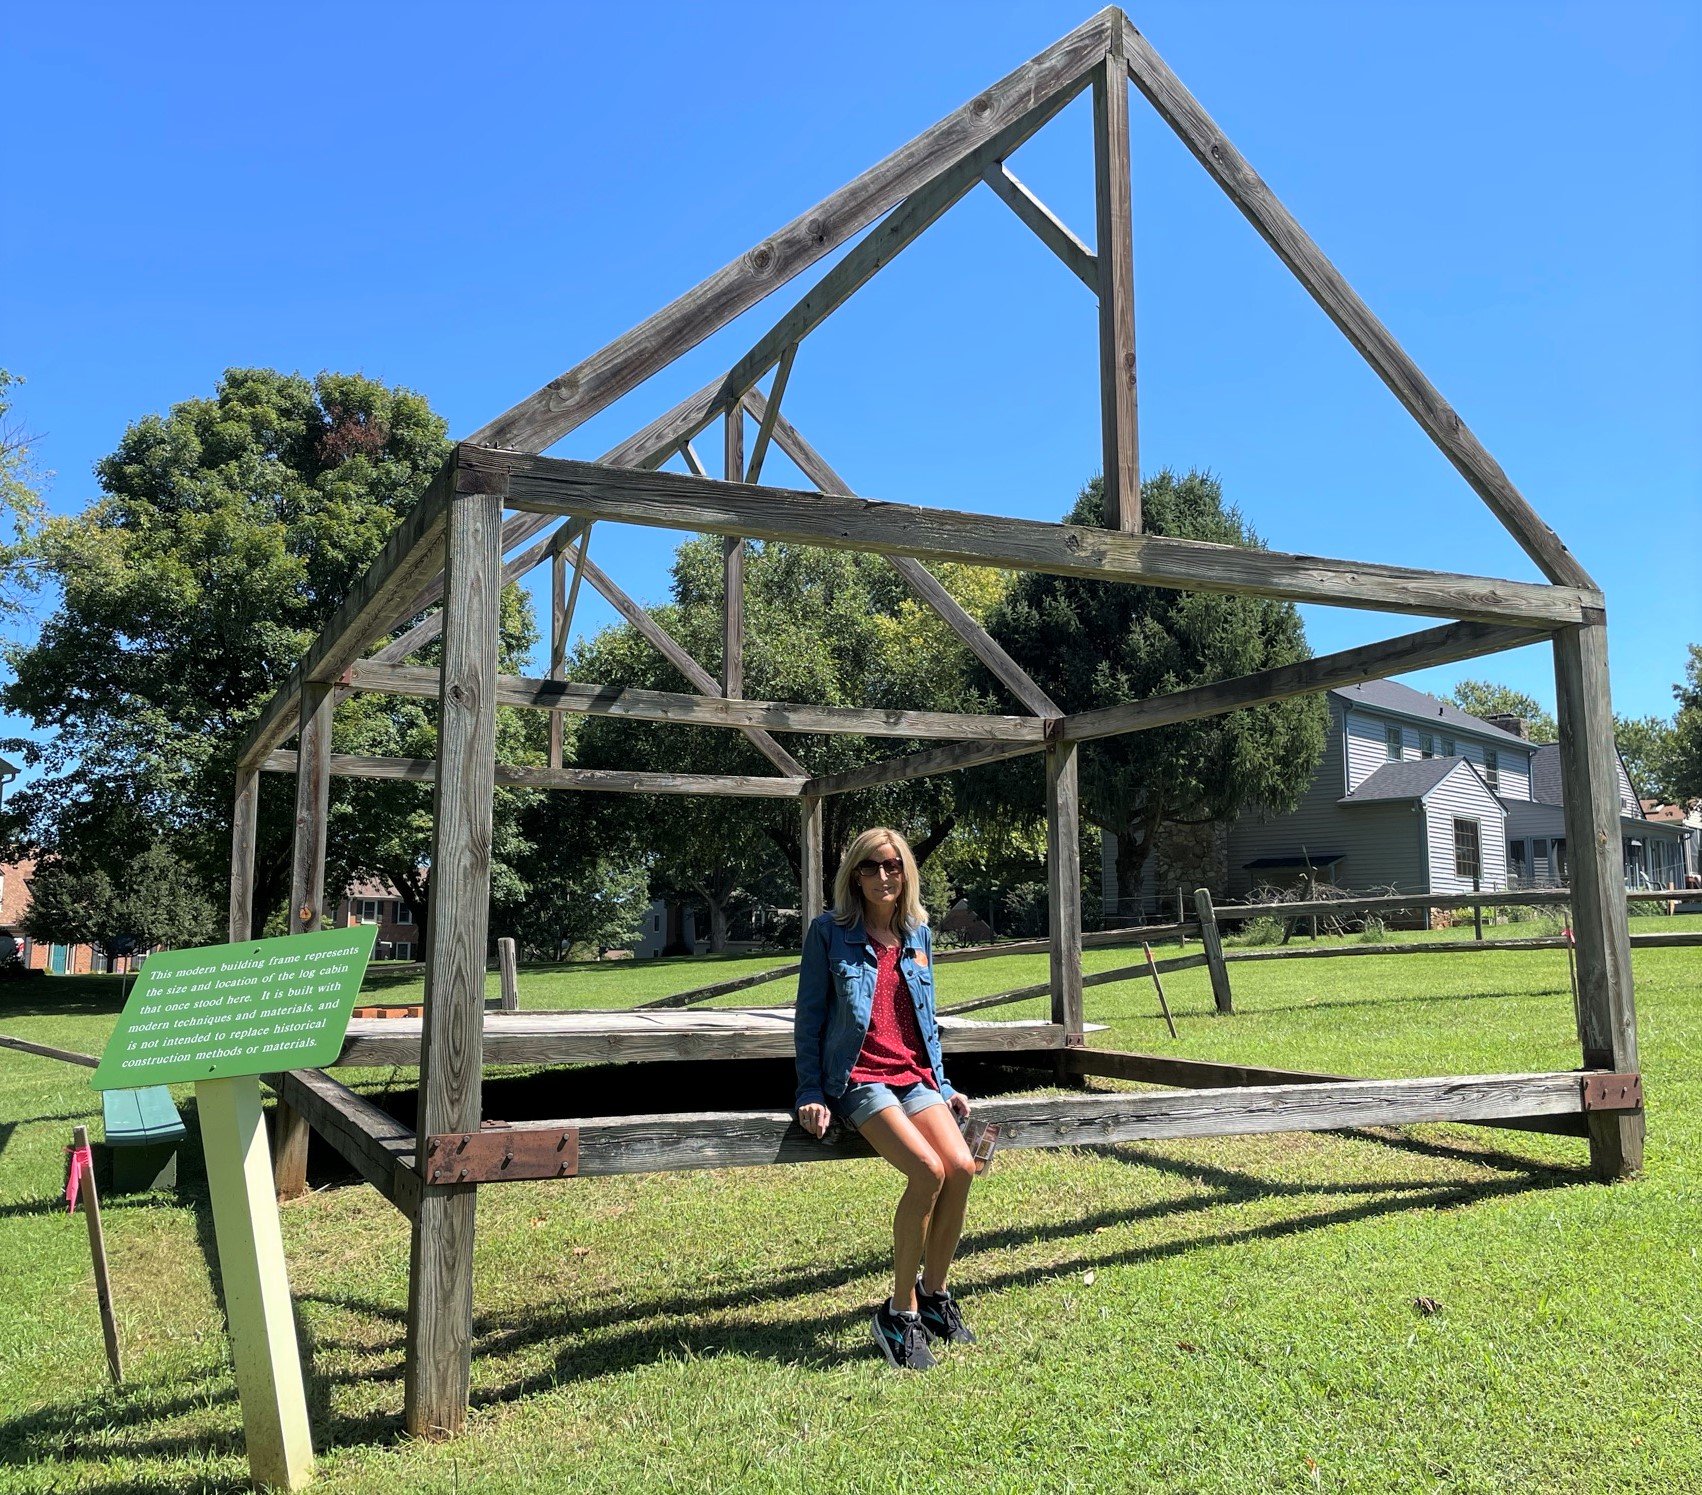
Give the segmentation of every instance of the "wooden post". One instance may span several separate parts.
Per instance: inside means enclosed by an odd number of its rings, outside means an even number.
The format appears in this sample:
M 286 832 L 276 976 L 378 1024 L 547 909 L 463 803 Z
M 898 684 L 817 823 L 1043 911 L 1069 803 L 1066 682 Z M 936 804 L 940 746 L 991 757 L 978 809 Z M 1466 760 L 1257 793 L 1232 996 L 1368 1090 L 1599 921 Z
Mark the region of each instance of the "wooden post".
M 230 943 L 240 943 L 253 937 L 255 844 L 259 803 L 260 777 L 257 768 L 238 769 L 235 788 L 232 835 L 231 874 L 228 919 L 228 935 Z
M 333 685 L 307 682 L 301 688 L 296 784 L 296 800 L 289 928 L 292 935 L 320 929 L 325 899 L 324 885 L 330 776 L 331 730 L 335 699 Z M 280 1099 L 275 1103 L 273 1149 L 274 1186 L 277 1199 L 283 1202 L 306 1194 L 310 1131 L 307 1121 Z
M 1093 86 L 1102 440 L 1106 526 L 1132 534 L 1141 530 L 1134 311 L 1134 283 L 1127 67 L 1123 55 L 1122 28 L 1114 28 L 1111 53 L 1094 75 Z
M 490 887 L 503 494 L 456 492 L 447 524 L 442 680 L 426 984 L 420 1075 L 417 1167 L 426 1177 L 428 1139 L 435 1134 L 477 1131 L 481 1120 L 484 992 Z M 405 1421 L 411 1435 L 428 1439 L 455 1434 L 465 1426 L 472 1338 L 473 1244 L 477 1189 L 471 1184 L 424 1187 L 412 1232 L 405 1380 Z
M 745 544 L 742 538 L 728 536 L 723 538 L 724 584 L 722 695 L 729 697 L 743 696 L 742 674 L 744 631 L 744 578 Z M 725 419 L 724 474 L 728 482 L 744 482 L 744 410 L 742 404 L 735 404 L 727 411 Z
M 1578 982 L 1579 1031 L 1585 1067 L 1630 1072 L 1638 1069 L 1637 1035 L 1622 862 L 1622 836 L 1604 621 L 1558 631 L 1554 636 L 1559 741 Z M 1645 1120 L 1643 1111 L 1588 1111 L 1592 1170 L 1602 1182 L 1627 1177 L 1642 1169 Z
M 1209 889 L 1201 888 L 1195 891 L 1194 898 L 1210 975 L 1216 1011 L 1225 1015 L 1233 1013 L 1232 995 L 1217 922 Z
M 1483 904 L 1474 902 L 1473 906 L 1474 924 L 1474 938 L 1479 941 L 1483 940 Z M 1474 892 L 1481 891 L 1480 877 L 1474 875 Z M 1479 853 L 1480 859 L 1483 852 L 1480 845 Z
M 565 636 L 567 579 L 566 575 L 567 557 L 565 550 L 557 549 L 552 556 L 552 587 L 549 678 L 555 680 L 565 679 Z M 554 710 L 549 716 L 548 765 L 553 768 L 563 767 L 564 727 L 564 714 Z
M 83 1174 L 80 1187 L 80 1197 L 87 1226 L 100 1317 L 109 1372 L 115 1386 L 123 1383 L 121 1359 L 97 1189 L 92 1170 Z M 77 1125 L 74 1129 L 74 1146 L 80 1155 L 89 1147 L 87 1126 Z
M 258 1487 L 294 1491 L 313 1477 L 313 1458 L 299 1353 L 257 1077 L 243 1076 L 197 1082 L 195 1087 L 218 1251 L 219 1267 L 252 1480 Z
M 501 986 L 500 1011 L 518 1011 L 517 949 L 515 940 L 511 937 L 500 937 L 497 942 L 497 947 Z
M 801 930 L 807 932 L 810 925 L 824 910 L 824 819 L 821 798 L 807 797 L 801 801 L 802 814 L 800 868 L 801 872 Z
M 1050 933 L 1049 978 L 1052 1022 L 1064 1025 L 1066 1045 L 1080 1046 L 1084 1036 L 1084 1015 L 1082 993 L 1077 744 L 1060 740 L 1047 746 L 1046 753 L 1048 906 Z

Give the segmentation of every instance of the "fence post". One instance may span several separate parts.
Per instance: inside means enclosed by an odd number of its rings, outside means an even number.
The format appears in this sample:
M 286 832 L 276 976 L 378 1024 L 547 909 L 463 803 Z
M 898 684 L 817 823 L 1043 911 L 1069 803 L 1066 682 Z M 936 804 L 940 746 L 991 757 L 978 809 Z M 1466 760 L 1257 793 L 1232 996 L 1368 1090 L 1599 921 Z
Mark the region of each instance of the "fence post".
M 1202 939 L 1209 969 L 1216 1010 L 1219 1014 L 1233 1014 L 1231 987 L 1223 954 L 1219 930 L 1209 889 L 1201 888 L 1195 891 L 1195 906 L 1201 927 Z
M 497 951 L 500 974 L 501 992 L 499 1011 L 518 1011 L 517 949 L 515 940 L 510 937 L 500 937 L 497 942 Z

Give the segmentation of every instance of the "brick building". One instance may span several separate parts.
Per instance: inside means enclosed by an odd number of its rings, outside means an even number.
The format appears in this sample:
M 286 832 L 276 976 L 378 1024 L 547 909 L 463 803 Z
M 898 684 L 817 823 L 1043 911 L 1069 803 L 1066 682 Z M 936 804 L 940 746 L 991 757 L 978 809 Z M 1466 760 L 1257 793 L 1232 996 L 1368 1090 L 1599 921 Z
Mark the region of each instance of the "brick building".
M 0 865 L 0 961 L 15 955 L 26 968 L 60 974 L 85 974 L 134 969 L 134 957 L 122 957 L 110 966 L 103 952 L 86 944 L 69 945 L 37 943 L 24 933 L 23 920 L 30 906 L 29 879 L 36 865 L 32 859 Z
M 394 887 L 386 879 L 366 879 L 353 884 L 339 901 L 333 919 L 333 927 L 341 928 L 377 924 L 378 932 L 374 960 L 413 961 L 423 959 L 418 927 L 408 906 L 400 897 Z

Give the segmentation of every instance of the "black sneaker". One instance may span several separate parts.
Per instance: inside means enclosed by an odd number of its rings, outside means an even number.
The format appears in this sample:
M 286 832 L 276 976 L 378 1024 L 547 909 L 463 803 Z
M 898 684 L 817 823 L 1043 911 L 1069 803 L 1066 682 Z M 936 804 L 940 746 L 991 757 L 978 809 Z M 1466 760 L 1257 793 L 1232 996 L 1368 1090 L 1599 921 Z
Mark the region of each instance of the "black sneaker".
M 936 1362 L 928 1347 L 926 1333 L 919 1315 L 893 1311 L 889 1302 L 880 1306 L 873 1315 L 873 1336 L 891 1365 L 896 1369 L 925 1370 L 934 1366 Z
M 926 1292 L 918 1281 L 916 1292 L 919 1316 L 924 1329 L 931 1339 L 963 1344 L 976 1343 L 976 1336 L 964 1323 L 956 1304 L 949 1291 L 943 1289 L 938 1294 Z

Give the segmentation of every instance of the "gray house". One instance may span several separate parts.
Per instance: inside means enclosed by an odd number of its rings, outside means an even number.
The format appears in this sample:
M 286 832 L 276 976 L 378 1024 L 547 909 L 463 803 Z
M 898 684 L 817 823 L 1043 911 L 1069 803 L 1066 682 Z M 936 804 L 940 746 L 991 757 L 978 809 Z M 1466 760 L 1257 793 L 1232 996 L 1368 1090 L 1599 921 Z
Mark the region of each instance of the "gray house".
M 1226 829 L 1214 892 L 1239 901 L 1260 887 L 1289 887 L 1309 876 L 1361 892 L 1385 887 L 1404 892 L 1451 893 L 1564 883 L 1567 870 L 1557 746 L 1530 743 L 1517 718 L 1479 719 L 1453 705 L 1392 681 L 1377 681 L 1327 692 L 1329 719 L 1324 755 L 1314 781 L 1294 811 L 1283 815 L 1247 813 Z M 1625 875 L 1632 886 L 1684 884 L 1680 828 L 1646 820 L 1622 762 L 1619 766 Z M 1143 871 L 1142 912 L 1173 905 L 1175 895 L 1159 856 Z M 1103 867 L 1106 913 L 1133 914 L 1115 904 L 1114 839 L 1106 836 Z

